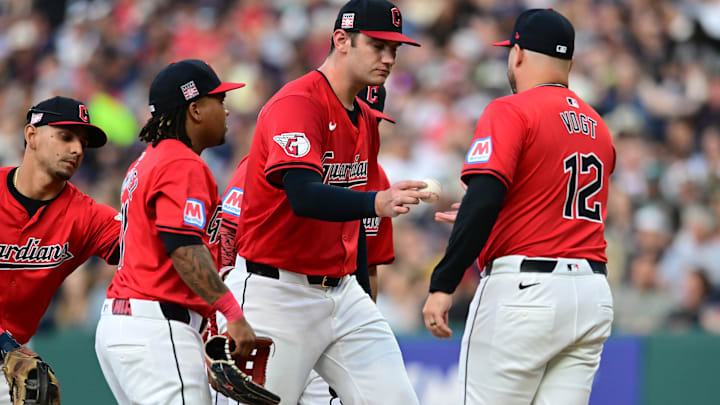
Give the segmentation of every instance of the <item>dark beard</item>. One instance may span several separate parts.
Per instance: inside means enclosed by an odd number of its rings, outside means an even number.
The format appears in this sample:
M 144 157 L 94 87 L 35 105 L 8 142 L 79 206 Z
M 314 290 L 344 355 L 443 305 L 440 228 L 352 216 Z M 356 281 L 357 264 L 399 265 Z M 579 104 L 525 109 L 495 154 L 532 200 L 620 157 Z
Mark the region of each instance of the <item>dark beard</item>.
M 57 177 L 65 181 L 68 181 L 72 177 L 72 173 L 71 175 L 68 175 L 60 171 L 56 171 L 55 174 Z
M 508 80 L 513 94 L 517 94 L 517 86 L 516 79 L 510 68 L 508 68 L 507 73 Z

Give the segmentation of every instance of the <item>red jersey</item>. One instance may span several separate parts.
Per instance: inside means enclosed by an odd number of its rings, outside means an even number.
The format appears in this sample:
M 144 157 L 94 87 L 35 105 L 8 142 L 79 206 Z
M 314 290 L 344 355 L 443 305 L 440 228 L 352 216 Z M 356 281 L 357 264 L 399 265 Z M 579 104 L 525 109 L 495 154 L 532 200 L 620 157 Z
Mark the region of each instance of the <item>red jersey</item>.
M 58 196 L 48 204 L 42 207 L 30 218 L 26 210 L 11 193 L 12 181 L 9 174 L 13 167 L 0 168 L 0 178 L 8 184 L 0 188 L 0 290 L 0 327 L 10 331 L 19 343 L 24 344 L 35 334 L 40 320 L 57 289 L 65 278 L 92 255 L 103 257 L 107 262 L 117 247 L 120 225 L 118 212 L 113 208 L 97 203 L 68 182 Z
M 466 156 L 462 177 L 482 173 L 494 175 L 506 185 L 507 191 L 500 213 L 478 261 L 481 267 L 494 258 L 509 255 L 580 258 L 606 262 L 604 231 L 604 220 L 606 216 L 609 177 L 614 169 L 616 157 L 609 131 L 599 115 L 573 92 L 561 86 L 544 85 L 513 95 L 497 99 L 487 106 L 477 125 L 473 142 Z
M 245 181 L 247 169 L 247 156 L 240 161 L 228 185 L 222 200 L 222 219 L 220 233 L 222 250 L 221 257 L 222 267 L 234 266 L 236 255 L 235 247 L 236 243 L 236 236 L 241 210 L 241 206 L 243 198 Z
M 185 284 L 174 267 L 158 232 L 163 232 L 199 236 L 219 264 L 219 243 L 220 202 L 215 181 L 205 162 L 182 142 L 167 138 L 154 147 L 150 145 L 130 167 L 123 182 L 121 194 L 122 231 L 121 236 L 121 256 L 118 269 L 106 293 L 109 298 L 132 298 L 177 303 L 205 316 L 210 315 L 211 307 Z
M 353 125 L 344 107 L 337 98 L 324 76 L 319 71 L 314 71 L 284 86 L 266 103 L 259 116 L 247 164 L 247 176 L 244 193 L 253 197 L 242 201 L 236 248 L 237 253 L 248 260 L 304 274 L 340 277 L 355 271 L 360 221 L 332 222 L 299 217 L 294 215 L 282 186 L 281 175 L 282 170 L 293 168 L 311 169 L 323 175 L 323 183 L 363 191 L 367 190 L 368 166 L 374 164 L 379 146 L 375 144 L 378 137 L 377 118 L 384 116 L 362 102 L 355 103 L 360 107 L 357 126 Z
M 222 266 L 233 266 L 236 258 L 235 249 L 235 240 L 244 192 L 245 177 L 247 170 L 247 155 L 239 164 L 229 183 L 226 191 L 222 199 L 222 221 L 220 230 L 222 251 Z M 383 218 L 376 217 L 363 219 L 367 240 L 368 262 L 370 266 L 390 263 L 394 261 L 394 250 L 391 218 L 387 217 Z M 379 174 L 371 176 L 368 180 L 368 190 L 383 190 L 390 187 L 390 183 L 383 169 L 378 165 Z
M 392 218 L 388 217 L 363 218 L 367 243 L 368 259 L 368 265 L 373 266 L 392 263 L 395 259 L 394 252 L 393 239 Z M 385 172 L 379 164 L 376 166 L 377 174 L 371 166 L 368 182 L 368 190 L 379 191 L 390 188 L 391 184 Z

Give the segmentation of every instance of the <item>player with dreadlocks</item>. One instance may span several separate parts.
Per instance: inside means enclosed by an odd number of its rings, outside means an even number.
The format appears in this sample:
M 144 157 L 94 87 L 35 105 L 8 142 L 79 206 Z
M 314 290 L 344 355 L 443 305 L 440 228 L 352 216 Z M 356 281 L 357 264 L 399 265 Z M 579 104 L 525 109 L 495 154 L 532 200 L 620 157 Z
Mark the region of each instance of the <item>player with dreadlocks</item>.
M 227 331 L 236 344 L 235 354 L 246 356 L 254 346 L 255 336 L 235 298 L 218 276 L 220 204 L 216 183 L 208 167 L 199 156 L 203 149 L 223 144 L 227 112 L 223 104 L 226 91 L 242 87 L 242 83 L 222 83 L 207 63 L 197 60 L 184 60 L 168 66 L 157 75 L 150 88 L 150 109 L 152 116 L 140 133 L 140 139 L 151 144 L 131 166 L 123 183 L 121 195 L 121 248 L 118 269 L 108 290 L 96 336 L 96 351 L 105 376 L 119 404 L 141 403 L 206 404 L 210 402 L 208 380 L 204 370 L 203 345 L 200 334 L 209 313 L 219 311 L 229 319 Z

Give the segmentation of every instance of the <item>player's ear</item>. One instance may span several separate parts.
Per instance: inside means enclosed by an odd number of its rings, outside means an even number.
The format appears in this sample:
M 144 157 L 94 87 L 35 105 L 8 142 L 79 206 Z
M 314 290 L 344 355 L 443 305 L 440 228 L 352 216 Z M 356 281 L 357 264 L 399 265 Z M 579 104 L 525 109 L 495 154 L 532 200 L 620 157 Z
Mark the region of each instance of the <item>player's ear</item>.
M 194 122 L 198 122 L 202 121 L 201 107 L 199 101 L 200 100 L 197 100 L 192 102 L 188 105 L 187 112 L 187 119 L 190 120 Z
M 347 52 L 351 45 L 351 38 L 349 34 L 345 31 L 341 29 L 336 29 L 333 34 L 333 38 L 335 49 L 343 53 L 347 53 Z
M 524 61 L 526 55 L 525 50 L 521 49 L 519 45 L 515 44 L 513 47 L 515 51 L 514 67 L 517 67 L 521 65 Z
M 32 149 L 36 149 L 37 142 L 38 128 L 31 124 L 27 124 L 24 129 L 24 135 L 26 146 L 26 148 L 29 147 Z

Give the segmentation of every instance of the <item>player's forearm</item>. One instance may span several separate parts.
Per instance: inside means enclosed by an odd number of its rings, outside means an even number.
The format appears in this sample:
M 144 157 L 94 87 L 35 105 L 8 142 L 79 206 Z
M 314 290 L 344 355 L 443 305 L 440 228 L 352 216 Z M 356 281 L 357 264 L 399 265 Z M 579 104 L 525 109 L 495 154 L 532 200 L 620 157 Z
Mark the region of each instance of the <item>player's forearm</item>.
M 435 268 L 431 277 L 430 292 L 440 291 L 448 293 L 452 293 L 460 282 L 466 269 L 471 266 L 474 260 L 478 257 L 484 246 L 500 211 L 506 191 L 504 184 L 499 180 L 491 175 L 481 174 L 483 175 L 473 175 L 469 181 L 467 192 L 460 206 L 453 228 L 444 257 Z
M 188 287 L 210 305 L 213 305 L 222 296 L 229 291 L 227 287 L 220 278 L 209 250 L 205 245 L 188 245 L 178 247 L 169 254 L 174 267 L 182 279 Z
M 336 222 L 343 222 L 375 217 L 375 192 L 362 192 L 331 185 L 323 184 L 320 174 L 314 171 L 305 169 L 287 169 L 283 176 L 283 186 L 294 214 L 300 217 Z

